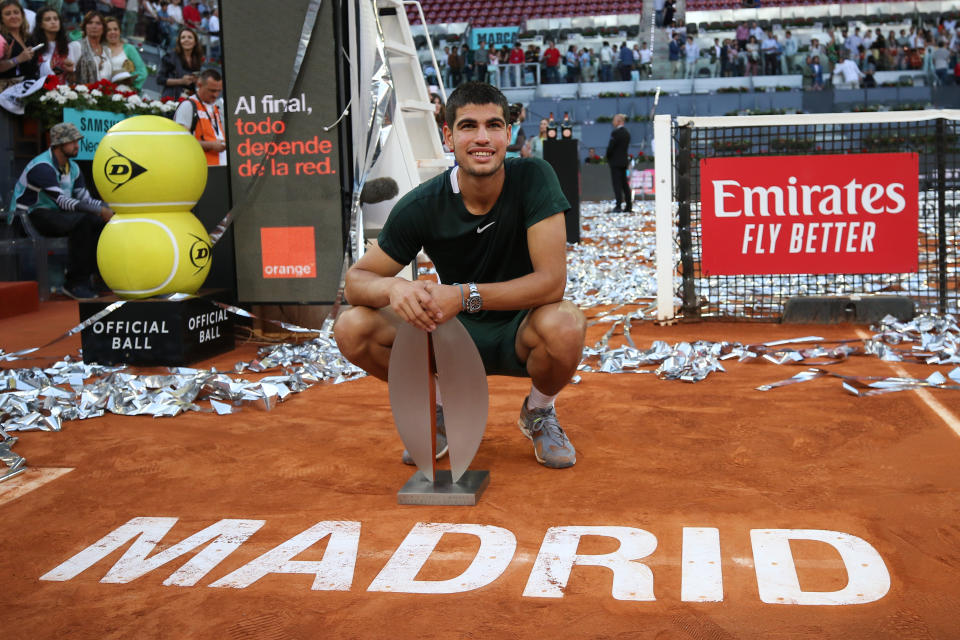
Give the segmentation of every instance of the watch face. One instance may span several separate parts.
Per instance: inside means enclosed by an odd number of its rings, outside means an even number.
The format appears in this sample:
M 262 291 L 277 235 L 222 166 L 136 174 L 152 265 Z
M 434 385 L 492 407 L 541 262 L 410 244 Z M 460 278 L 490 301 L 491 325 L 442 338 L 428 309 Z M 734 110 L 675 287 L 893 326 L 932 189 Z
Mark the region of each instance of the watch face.
M 481 297 L 477 294 L 471 294 L 467 301 L 468 307 L 468 313 L 475 313 L 480 311 L 482 305 L 482 301 Z

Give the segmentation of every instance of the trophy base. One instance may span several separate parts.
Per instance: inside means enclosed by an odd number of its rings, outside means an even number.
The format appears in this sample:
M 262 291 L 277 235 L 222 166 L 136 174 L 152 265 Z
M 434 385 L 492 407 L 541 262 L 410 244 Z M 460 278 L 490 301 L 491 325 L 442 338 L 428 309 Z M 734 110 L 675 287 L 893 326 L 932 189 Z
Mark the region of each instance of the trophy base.
M 474 506 L 489 483 L 489 471 L 483 470 L 467 470 L 456 484 L 452 482 L 452 475 L 450 470 L 436 470 L 435 482 L 430 482 L 424 475 L 417 471 L 401 489 L 398 493 L 398 504 L 419 505 L 464 506 Z

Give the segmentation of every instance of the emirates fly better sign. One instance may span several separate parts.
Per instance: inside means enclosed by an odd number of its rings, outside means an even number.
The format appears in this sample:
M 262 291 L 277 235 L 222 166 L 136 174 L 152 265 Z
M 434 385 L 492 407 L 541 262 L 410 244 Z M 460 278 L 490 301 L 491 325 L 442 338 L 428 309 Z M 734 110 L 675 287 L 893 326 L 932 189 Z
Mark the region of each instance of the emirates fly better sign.
M 701 160 L 702 275 L 717 275 L 871 273 L 910 273 L 918 270 L 918 155 L 914 153 L 875 154 L 715 158 Z

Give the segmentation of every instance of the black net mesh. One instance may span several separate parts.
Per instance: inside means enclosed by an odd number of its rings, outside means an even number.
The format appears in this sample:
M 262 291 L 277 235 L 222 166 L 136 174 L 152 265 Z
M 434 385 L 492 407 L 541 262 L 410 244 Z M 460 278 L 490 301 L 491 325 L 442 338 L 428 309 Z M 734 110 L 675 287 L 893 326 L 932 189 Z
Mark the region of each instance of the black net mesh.
M 786 300 L 798 296 L 885 294 L 907 296 L 914 300 L 918 312 L 955 313 L 960 292 L 958 275 L 957 218 L 960 207 L 960 149 L 958 145 L 958 122 L 941 119 L 916 122 L 897 122 L 811 125 L 745 126 L 722 128 L 673 127 L 677 152 L 674 181 L 677 203 L 681 259 L 683 316 L 690 317 L 762 320 L 779 320 Z M 915 152 L 919 154 L 919 267 L 916 273 L 802 275 L 700 276 L 701 244 L 699 159 L 714 157 L 879 153 L 883 152 Z

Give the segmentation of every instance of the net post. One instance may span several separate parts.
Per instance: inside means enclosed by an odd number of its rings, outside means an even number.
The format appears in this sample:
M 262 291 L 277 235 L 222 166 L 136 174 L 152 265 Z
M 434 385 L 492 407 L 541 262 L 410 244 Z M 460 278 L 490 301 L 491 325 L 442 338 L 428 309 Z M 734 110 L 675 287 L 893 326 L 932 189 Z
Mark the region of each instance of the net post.
M 936 123 L 936 140 L 937 192 L 938 254 L 938 307 L 940 315 L 945 315 L 947 311 L 947 249 L 946 206 L 946 151 L 945 147 L 946 129 L 944 118 L 937 118 Z
M 656 229 L 657 320 L 661 322 L 674 320 L 674 277 L 675 269 L 673 259 L 673 184 L 672 125 L 672 116 L 664 114 L 654 116 L 655 203 Z
M 682 279 L 682 312 L 686 318 L 700 317 L 699 306 L 696 299 L 695 277 L 691 221 L 691 204 L 690 200 L 691 186 L 691 126 L 678 126 L 676 174 L 676 192 L 678 211 L 678 225 Z

